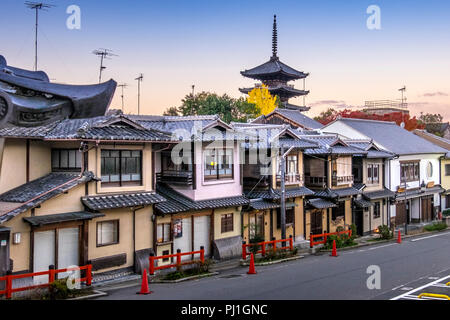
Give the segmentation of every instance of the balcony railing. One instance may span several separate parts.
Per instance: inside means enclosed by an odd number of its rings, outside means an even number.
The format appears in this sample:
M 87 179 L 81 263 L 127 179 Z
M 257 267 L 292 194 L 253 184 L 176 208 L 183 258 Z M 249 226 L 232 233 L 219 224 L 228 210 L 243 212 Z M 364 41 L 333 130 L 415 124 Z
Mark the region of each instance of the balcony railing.
M 308 187 L 313 187 L 326 188 L 327 184 L 327 180 L 325 176 L 315 176 L 305 175 L 305 185 Z
M 303 176 L 297 173 L 286 173 L 285 176 L 285 183 L 286 185 L 299 184 L 303 182 Z M 281 174 L 277 174 L 276 177 L 277 185 L 280 185 L 281 183 Z
M 162 171 L 164 172 L 160 172 L 156 173 L 156 178 L 157 182 L 164 182 L 170 184 L 188 185 L 192 185 L 193 183 L 193 173 L 190 171 Z
M 354 180 L 353 174 L 348 176 L 333 176 L 332 179 L 332 186 L 336 186 L 352 184 Z

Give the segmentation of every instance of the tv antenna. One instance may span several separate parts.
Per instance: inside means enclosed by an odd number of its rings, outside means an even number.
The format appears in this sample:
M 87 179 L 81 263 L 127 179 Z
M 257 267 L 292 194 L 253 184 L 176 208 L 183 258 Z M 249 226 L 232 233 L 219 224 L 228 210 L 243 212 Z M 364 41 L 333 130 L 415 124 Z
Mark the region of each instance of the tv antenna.
M 121 92 L 122 108 L 122 113 L 124 110 L 124 88 L 128 87 L 128 84 L 124 83 L 122 84 L 120 84 L 117 86 L 121 88 Z
M 106 68 L 103 64 L 103 60 L 106 59 L 110 59 L 109 57 L 113 56 L 117 56 L 117 55 L 112 53 L 112 50 L 108 49 L 101 48 L 96 50 L 95 49 L 92 53 L 100 57 L 100 62 L 99 79 L 99 83 L 101 83 L 102 73 L 105 68 L 106 70 Z
M 143 80 L 143 74 L 141 73 L 139 77 L 138 77 L 134 79 L 138 81 L 138 116 L 140 113 L 140 84 Z
M 406 100 L 405 96 L 404 98 L 404 93 L 406 90 L 406 86 L 403 87 L 397 90 L 401 92 L 401 99 L 402 107 L 403 107 Z
M 36 2 L 26 1 L 24 4 L 29 8 L 35 10 L 35 55 L 34 70 L 37 71 L 37 65 L 38 45 L 38 14 L 39 10 L 49 11 L 47 10 L 50 8 L 55 7 L 55 5 L 43 3 L 41 2 Z

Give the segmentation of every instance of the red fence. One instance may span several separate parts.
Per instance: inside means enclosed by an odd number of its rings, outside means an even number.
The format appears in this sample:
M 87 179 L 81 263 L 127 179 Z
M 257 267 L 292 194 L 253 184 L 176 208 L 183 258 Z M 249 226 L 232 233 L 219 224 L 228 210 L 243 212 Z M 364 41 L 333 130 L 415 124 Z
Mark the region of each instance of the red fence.
M 177 253 L 168 255 L 158 256 L 154 256 L 150 254 L 149 262 L 150 261 L 149 267 L 149 271 L 150 275 L 154 275 L 155 270 L 167 269 L 175 267 L 178 269 L 183 265 L 192 264 L 198 262 L 205 263 L 204 252 L 204 248 L 205 247 L 201 246 L 199 251 L 194 251 L 181 253 L 181 249 L 177 249 Z M 169 264 L 160 266 L 155 266 L 155 261 L 161 259 L 170 259 L 172 258 L 176 258 L 176 263 Z M 198 260 L 191 260 L 183 262 L 181 260 L 182 256 L 190 255 L 194 256 L 196 254 L 200 255 Z
M 252 243 L 248 244 L 247 245 L 245 241 L 243 241 L 242 246 L 242 259 L 244 259 L 245 260 L 250 253 L 247 252 L 247 247 L 257 246 L 261 246 L 260 250 L 256 251 L 256 253 L 261 253 L 264 257 L 266 253 L 266 245 L 271 245 L 274 251 L 279 250 L 283 250 L 288 249 L 293 250 L 293 239 L 291 235 L 288 239 L 282 239 L 278 240 L 266 241 L 258 243 Z M 279 243 L 283 243 L 285 242 L 289 242 L 288 246 L 279 247 L 277 248 L 276 244 Z
M 348 230 L 339 232 L 329 233 L 317 234 L 315 235 L 311 234 L 310 237 L 310 248 L 313 248 L 314 245 L 321 244 L 325 244 L 327 240 L 327 237 L 331 235 L 339 235 L 348 233 L 348 235 L 350 238 L 352 234 L 352 230 L 350 229 Z M 318 241 L 314 241 L 315 238 L 323 238 L 323 239 Z
M 14 275 L 8 275 L 0 277 L 0 282 L 5 280 L 6 284 L 6 288 L 4 290 L 0 290 L 0 296 L 5 295 L 8 300 L 12 297 L 12 293 L 40 288 L 50 287 L 50 284 L 54 282 L 58 273 L 62 273 L 71 271 L 82 270 L 86 270 L 85 277 L 79 278 L 74 281 L 81 282 L 86 282 L 86 285 L 90 286 L 92 282 L 92 266 L 90 263 L 89 265 L 73 268 L 57 269 L 55 270 L 53 266 L 49 266 L 49 270 L 47 271 Z M 38 276 L 42 276 L 44 275 L 48 275 L 48 282 L 24 287 L 12 288 L 13 280 L 18 279 L 28 278 Z

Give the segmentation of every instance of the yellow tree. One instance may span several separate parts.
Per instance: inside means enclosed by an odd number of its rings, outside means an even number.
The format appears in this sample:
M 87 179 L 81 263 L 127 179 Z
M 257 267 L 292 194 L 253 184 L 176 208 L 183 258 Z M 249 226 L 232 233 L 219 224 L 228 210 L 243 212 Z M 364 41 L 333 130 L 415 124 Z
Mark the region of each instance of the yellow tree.
M 267 86 L 263 85 L 260 87 L 256 87 L 252 90 L 248 94 L 247 102 L 255 104 L 260 110 L 261 114 L 266 115 L 272 112 L 278 105 L 277 96 L 272 96 L 269 91 Z

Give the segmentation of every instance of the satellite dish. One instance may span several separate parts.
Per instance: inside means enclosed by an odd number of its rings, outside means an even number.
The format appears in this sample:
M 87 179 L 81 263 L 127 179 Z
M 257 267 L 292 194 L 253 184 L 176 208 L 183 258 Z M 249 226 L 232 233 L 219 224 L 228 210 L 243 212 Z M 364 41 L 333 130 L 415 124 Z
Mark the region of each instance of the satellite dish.
M 405 127 L 405 123 L 403 122 L 401 122 L 400 127 L 403 128 Z

